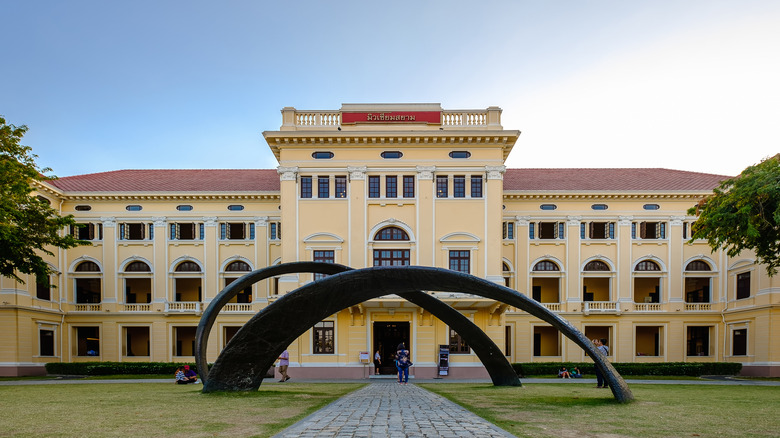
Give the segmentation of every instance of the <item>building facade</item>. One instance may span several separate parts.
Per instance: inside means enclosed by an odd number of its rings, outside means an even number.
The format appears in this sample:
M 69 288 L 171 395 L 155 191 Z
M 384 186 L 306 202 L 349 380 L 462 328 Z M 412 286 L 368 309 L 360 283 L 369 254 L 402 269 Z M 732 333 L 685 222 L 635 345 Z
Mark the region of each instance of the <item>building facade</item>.
M 438 104 L 344 104 L 338 111 L 305 111 L 283 108 L 281 129 L 262 133 L 279 163 L 278 169 L 191 170 L 126 170 L 66 177 L 40 185 L 39 192 L 64 214 L 74 214 L 80 226 L 67 231 L 92 244 L 58 252 L 47 260 L 55 271 L 48 289 L 33 276 L 23 284 L 0 278 L 0 375 L 42 374 L 45 362 L 114 361 L 191 361 L 199 316 L 221 289 L 247 272 L 274 264 L 305 260 L 338 263 L 353 267 L 426 265 L 462 271 L 507 286 L 534 298 L 592 338 L 607 338 L 612 362 L 717 361 L 742 362 L 744 374 L 780 376 L 780 337 L 772 334 L 780 324 L 780 290 L 750 253 L 731 258 L 721 251 L 711 252 L 705 241 L 689 242 L 693 221 L 686 210 L 708 194 L 726 176 L 662 169 L 507 169 L 504 164 L 521 133 L 501 127 L 501 109 L 445 110 Z M 412 352 L 414 376 L 431 378 L 437 374 L 439 347 L 447 346 L 451 355 L 448 379 L 487 376 L 483 366 L 458 334 L 424 310 L 392 294 L 345 309 L 322 321 L 290 345 L 291 373 L 300 377 L 366 377 L 373 371 L 360 354 L 379 351 L 386 366 L 400 341 L 405 341 Z M 506 304 L 468 294 L 427 291 L 463 313 L 496 341 L 511 362 L 585 361 L 584 352 L 548 324 Z M 222 310 L 209 339 L 208 360 L 212 362 L 245 321 L 277 298 L 317 278 L 309 273 L 268 279 L 244 291 Z

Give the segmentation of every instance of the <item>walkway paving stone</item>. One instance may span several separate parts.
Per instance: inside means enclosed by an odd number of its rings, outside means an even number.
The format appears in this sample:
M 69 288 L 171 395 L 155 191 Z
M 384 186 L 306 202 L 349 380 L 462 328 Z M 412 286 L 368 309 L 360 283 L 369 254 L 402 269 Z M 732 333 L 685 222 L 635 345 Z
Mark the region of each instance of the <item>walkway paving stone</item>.
M 407 437 L 411 438 L 434 437 L 512 437 L 514 436 L 444 398 L 413 384 L 403 385 L 387 382 L 370 384 L 339 399 L 276 435 L 275 438 L 310 437 L 361 437 Z

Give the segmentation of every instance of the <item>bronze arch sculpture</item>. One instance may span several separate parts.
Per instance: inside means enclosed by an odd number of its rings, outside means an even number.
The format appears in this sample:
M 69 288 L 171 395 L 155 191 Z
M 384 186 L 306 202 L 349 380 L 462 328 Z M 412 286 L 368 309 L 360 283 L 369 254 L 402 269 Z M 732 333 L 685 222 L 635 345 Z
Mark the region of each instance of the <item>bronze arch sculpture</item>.
M 400 294 L 422 290 L 429 290 L 470 293 L 503 302 L 519 308 L 549 323 L 582 348 L 593 358 L 595 365 L 605 377 L 616 400 L 626 402 L 633 400 L 633 395 L 625 382 L 608 361 L 579 330 L 535 301 L 510 289 L 477 277 L 445 269 L 416 266 L 400 267 L 377 267 L 346 271 L 303 286 L 279 299 L 272 305 L 255 315 L 234 337 L 209 372 L 202 391 L 207 392 L 225 390 L 257 390 L 267 369 L 272 365 L 274 360 L 289 344 L 319 321 L 345 308 L 373 298 L 389 294 Z M 286 321 L 295 321 L 290 324 L 273 324 L 280 321 L 279 316 L 273 314 L 282 309 L 285 313 Z M 262 338 L 256 335 L 263 332 Z
M 429 295 L 419 291 L 400 294 L 399 295 L 426 310 L 456 330 L 472 348 L 487 370 L 495 386 L 520 386 L 520 380 L 509 362 L 494 342 L 478 327 L 467 318 L 445 303 Z M 208 381 L 209 375 L 206 354 L 208 338 L 219 311 L 235 296 L 242 290 L 261 280 L 284 274 L 305 272 L 331 274 L 353 270 L 344 265 L 309 262 L 293 262 L 273 266 L 254 271 L 236 280 L 216 296 L 204 312 L 196 332 L 195 357 L 204 384 Z M 275 315 L 285 315 L 287 310 L 279 308 Z

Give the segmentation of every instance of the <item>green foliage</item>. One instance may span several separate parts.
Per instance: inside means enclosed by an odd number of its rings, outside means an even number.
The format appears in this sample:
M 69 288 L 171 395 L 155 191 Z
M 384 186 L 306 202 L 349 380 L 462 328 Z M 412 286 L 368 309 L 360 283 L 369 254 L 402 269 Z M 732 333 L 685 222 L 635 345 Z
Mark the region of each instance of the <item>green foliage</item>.
M 714 251 L 723 247 L 730 257 L 737 256 L 743 249 L 754 250 L 758 262 L 766 265 L 767 273 L 771 276 L 775 274 L 780 263 L 780 154 L 745 169 L 738 177 L 723 181 L 714 191 L 714 195 L 688 210 L 688 214 L 700 216 L 692 228 L 692 241 L 696 239 L 706 239 Z
M 33 196 L 34 183 L 54 179 L 54 177 L 42 175 L 51 170 L 47 168 L 39 169 L 35 162 L 37 156 L 31 153 L 31 148 L 20 144 L 21 139 L 27 130 L 26 126 L 17 127 L 6 123 L 4 118 L 0 116 L 0 275 L 25 283 L 16 273 L 35 274 L 42 280 L 47 279 L 52 270 L 40 254 L 53 255 L 51 247 L 70 248 L 87 242 L 77 240 L 69 234 L 62 232 L 65 227 L 76 224 L 72 216 L 61 217 L 46 201 Z
M 173 377 L 177 367 L 187 365 L 197 371 L 194 363 L 156 362 L 81 362 L 77 363 L 46 363 L 46 369 L 48 374 L 61 375 L 78 375 L 93 376 L 116 375 L 150 375 L 169 374 Z
M 665 363 L 611 363 L 617 372 L 624 376 L 692 376 L 696 377 L 704 375 L 737 375 L 742 369 L 742 363 L 720 362 L 667 362 Z M 578 367 L 583 374 L 593 376 L 595 372 L 595 365 L 591 362 L 570 363 L 552 362 L 534 362 L 530 363 L 513 363 L 512 365 L 516 372 L 520 376 L 557 375 L 559 369 L 564 366 L 570 370 L 574 367 Z

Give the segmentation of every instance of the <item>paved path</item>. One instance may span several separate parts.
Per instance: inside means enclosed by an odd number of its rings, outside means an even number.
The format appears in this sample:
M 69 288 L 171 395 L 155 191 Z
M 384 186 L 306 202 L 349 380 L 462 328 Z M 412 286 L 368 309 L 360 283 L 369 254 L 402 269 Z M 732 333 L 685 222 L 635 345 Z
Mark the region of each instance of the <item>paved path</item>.
M 412 384 L 404 385 L 387 382 L 377 382 L 368 385 L 339 399 L 276 435 L 274 438 L 311 437 L 490 437 L 512 437 L 514 436 L 457 405 L 439 396 Z

